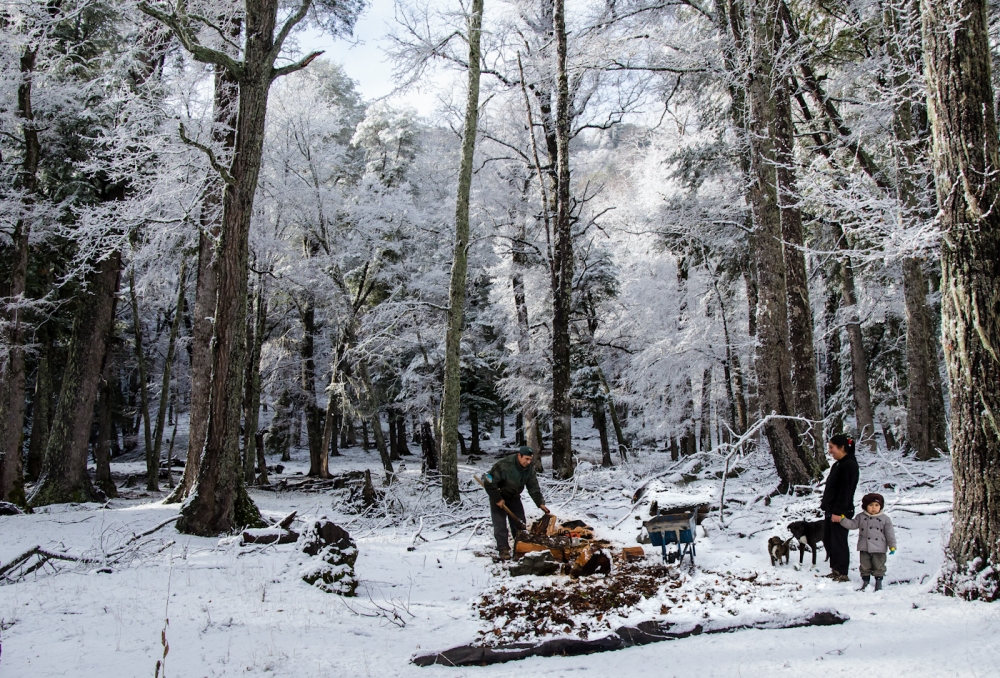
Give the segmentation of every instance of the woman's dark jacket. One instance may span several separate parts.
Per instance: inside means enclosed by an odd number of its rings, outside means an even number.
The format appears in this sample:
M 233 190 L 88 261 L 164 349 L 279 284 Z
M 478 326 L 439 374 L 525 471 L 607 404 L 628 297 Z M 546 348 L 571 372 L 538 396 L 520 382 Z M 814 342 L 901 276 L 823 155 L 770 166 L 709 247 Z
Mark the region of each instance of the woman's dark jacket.
M 826 513 L 849 516 L 854 517 L 854 495 L 859 479 L 859 467 L 854 454 L 848 454 L 844 458 L 834 463 L 829 471 L 821 503 L 821 509 Z

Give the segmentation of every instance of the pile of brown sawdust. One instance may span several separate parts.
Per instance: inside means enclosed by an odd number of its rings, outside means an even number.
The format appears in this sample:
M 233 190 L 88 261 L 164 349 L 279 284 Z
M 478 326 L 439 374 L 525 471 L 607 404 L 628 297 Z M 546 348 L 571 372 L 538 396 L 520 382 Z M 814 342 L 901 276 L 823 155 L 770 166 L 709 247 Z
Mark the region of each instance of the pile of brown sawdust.
M 774 589 L 763 600 L 796 594 L 803 586 L 755 573 L 737 573 L 700 570 L 698 576 L 690 577 L 676 568 L 637 563 L 620 565 L 607 577 L 555 578 L 537 585 L 504 586 L 484 594 L 476 604 L 481 619 L 493 625 L 480 631 L 477 645 L 492 646 L 536 640 L 546 636 L 572 635 L 582 639 L 611 632 L 645 600 L 655 599 L 659 602 L 658 617 L 707 618 L 711 615 L 738 616 L 741 605 L 745 611 L 748 602 L 758 606 L 764 588 Z
M 625 614 L 643 600 L 656 596 L 661 589 L 680 586 L 677 571 L 663 566 L 646 566 L 628 563 L 605 577 L 586 577 L 555 582 L 537 587 L 509 588 L 505 586 L 484 594 L 476 606 L 481 619 L 488 620 L 507 619 L 507 624 L 480 632 L 481 642 L 488 644 L 515 642 L 531 637 L 572 632 L 586 640 L 592 631 L 611 628 L 605 621 L 605 616 Z M 588 621 L 578 622 L 573 619 L 586 616 Z

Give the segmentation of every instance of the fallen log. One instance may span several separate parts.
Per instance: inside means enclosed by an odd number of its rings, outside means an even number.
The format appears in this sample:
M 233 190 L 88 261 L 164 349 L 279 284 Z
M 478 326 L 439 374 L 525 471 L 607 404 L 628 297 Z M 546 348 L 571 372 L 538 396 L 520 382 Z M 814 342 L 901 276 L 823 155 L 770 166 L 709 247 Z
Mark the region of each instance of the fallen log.
M 619 628 L 612 634 L 601 638 L 590 640 L 560 638 L 533 644 L 523 643 L 494 647 L 484 647 L 469 645 L 457 647 L 437 653 L 429 653 L 414 656 L 410 661 L 418 666 L 483 666 L 508 662 L 532 657 L 575 656 L 611 651 L 704 634 L 728 633 L 749 629 L 782 629 L 812 626 L 828 626 L 842 624 L 849 620 L 849 616 L 833 610 L 820 610 L 807 615 L 788 618 L 778 618 L 751 623 L 714 626 L 710 624 L 672 623 L 663 621 L 648 621 L 632 626 Z

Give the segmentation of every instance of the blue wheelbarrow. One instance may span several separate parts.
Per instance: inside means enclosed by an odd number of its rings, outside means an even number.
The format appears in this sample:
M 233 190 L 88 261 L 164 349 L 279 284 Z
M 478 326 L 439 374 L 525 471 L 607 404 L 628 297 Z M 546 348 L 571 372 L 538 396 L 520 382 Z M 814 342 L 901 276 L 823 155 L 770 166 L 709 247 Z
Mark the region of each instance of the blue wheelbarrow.
M 696 541 L 698 512 L 696 510 L 673 514 L 659 515 L 643 523 L 650 538 L 650 543 L 654 546 L 660 546 L 664 563 L 671 564 L 675 562 L 681 563 L 687 555 L 693 568 L 696 555 Z M 667 544 L 676 544 L 676 550 L 672 549 L 668 551 Z

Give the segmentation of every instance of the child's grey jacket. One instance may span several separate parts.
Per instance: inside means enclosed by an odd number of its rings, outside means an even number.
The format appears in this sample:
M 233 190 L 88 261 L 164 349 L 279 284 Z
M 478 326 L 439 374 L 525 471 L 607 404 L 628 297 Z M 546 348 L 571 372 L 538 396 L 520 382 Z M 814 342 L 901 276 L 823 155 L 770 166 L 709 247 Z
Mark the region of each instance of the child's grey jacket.
M 872 553 L 886 553 L 889 548 L 896 548 L 896 540 L 892 523 L 888 515 L 881 513 L 872 515 L 865 510 L 854 518 L 843 518 L 840 523 L 844 527 L 850 530 L 859 529 L 857 550 Z

